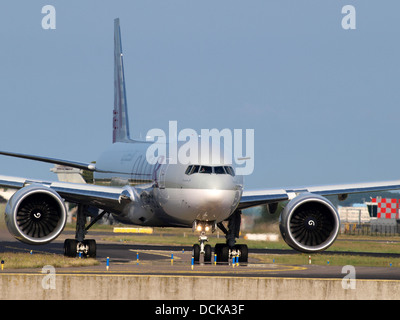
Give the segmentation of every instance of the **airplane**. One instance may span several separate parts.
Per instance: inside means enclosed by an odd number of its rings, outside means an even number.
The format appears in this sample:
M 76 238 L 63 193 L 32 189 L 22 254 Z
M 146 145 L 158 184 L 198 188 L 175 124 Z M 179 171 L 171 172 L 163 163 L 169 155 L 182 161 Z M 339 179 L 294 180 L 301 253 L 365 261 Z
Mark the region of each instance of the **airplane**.
M 130 139 L 121 38 L 120 22 L 118 17 L 114 22 L 114 100 L 112 145 L 100 155 L 95 163 L 81 162 L 0 150 L 2 155 L 27 159 L 92 171 L 94 176 L 95 184 L 34 180 L 0 175 L 0 187 L 18 189 L 6 204 L 5 217 L 7 228 L 16 239 L 31 245 L 42 245 L 55 240 L 63 231 L 67 218 L 66 202 L 78 204 L 75 238 L 64 240 L 64 252 L 65 256 L 76 257 L 79 253 L 91 257 L 96 257 L 96 241 L 86 238 L 87 231 L 108 212 L 117 220 L 125 224 L 158 227 L 187 227 L 199 232 L 199 243 L 193 244 L 193 254 L 196 264 L 202 259 L 206 263 L 211 263 L 212 249 L 208 243 L 208 234 L 219 228 L 225 235 L 226 241 L 215 245 L 214 250 L 219 262 L 226 262 L 233 256 L 239 256 L 239 262 L 244 263 L 248 261 L 248 246 L 236 243 L 240 232 L 242 210 L 255 206 L 266 205 L 272 214 L 277 210 L 278 204 L 283 203 L 284 208 L 280 215 L 280 230 L 283 240 L 292 248 L 301 252 L 312 253 L 326 250 L 336 239 L 339 231 L 340 221 L 338 211 L 326 196 L 337 196 L 339 200 L 345 200 L 348 194 L 400 189 L 400 180 L 366 183 L 255 190 L 245 190 L 242 175 L 235 174 L 236 167 L 220 158 L 212 161 L 199 157 L 198 161 L 189 164 L 173 163 L 164 157 L 151 164 L 146 160 L 146 151 L 153 142 Z M 93 207 L 99 214 L 87 224 L 87 217 L 93 215 Z

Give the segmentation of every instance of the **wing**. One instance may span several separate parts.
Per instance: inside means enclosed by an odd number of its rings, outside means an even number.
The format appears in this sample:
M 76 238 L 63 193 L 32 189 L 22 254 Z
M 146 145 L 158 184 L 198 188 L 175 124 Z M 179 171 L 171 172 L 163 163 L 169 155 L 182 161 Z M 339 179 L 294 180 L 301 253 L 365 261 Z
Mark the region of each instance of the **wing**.
M 80 169 L 86 170 L 95 171 L 95 165 L 92 163 L 86 163 L 74 161 L 65 160 L 61 159 L 47 157 L 41 156 L 33 155 L 18 153 L 4 151 L 0 151 L 0 155 L 2 155 L 20 158 L 43 162 L 56 164 L 63 165 Z
M 0 176 L 0 187 L 6 188 L 17 189 L 8 202 L 5 211 L 5 219 L 7 227 L 10 232 L 14 237 L 23 242 L 34 245 L 44 244 L 52 241 L 60 235 L 64 228 L 67 218 L 67 210 L 65 201 L 98 208 L 104 210 L 100 216 L 107 212 L 115 214 L 121 213 L 123 208 L 130 202 L 135 202 L 137 198 L 136 189 L 132 187 L 112 187 L 84 184 L 79 184 L 64 182 L 53 182 L 34 180 L 5 176 Z M 82 220 L 78 218 L 80 227 L 80 234 L 84 240 L 85 228 L 85 224 Z M 84 210 L 84 206 L 79 206 L 78 213 Z M 80 217 L 86 218 L 85 214 Z
M 365 183 L 347 184 L 335 185 L 313 186 L 291 188 L 275 189 L 253 190 L 246 190 L 244 191 L 240 202 L 238 208 L 243 209 L 259 205 L 284 201 L 291 200 L 298 195 L 302 193 L 310 193 L 322 196 L 328 196 L 337 195 L 344 198 L 349 194 L 356 193 L 396 190 L 400 189 L 400 180 L 395 180 L 393 181 L 389 181 Z
M 134 196 L 126 188 L 120 187 L 112 187 L 84 184 L 80 184 L 64 182 L 54 182 L 35 180 L 30 180 L 22 178 L 5 176 L 0 176 L 0 187 L 6 188 L 10 188 L 19 190 L 31 185 L 36 185 L 53 190 L 68 202 L 78 203 L 95 206 L 101 209 L 109 210 L 118 206 L 122 200 L 133 200 Z
M 276 204 L 282 201 L 287 201 L 280 215 L 280 222 L 279 227 L 282 237 L 287 244 L 294 249 L 303 252 L 310 253 L 322 251 L 328 248 L 336 239 L 339 232 L 340 224 L 340 217 L 336 207 L 324 196 L 332 196 L 337 195 L 340 201 L 345 199 L 348 194 L 382 191 L 386 191 L 400 189 L 400 180 L 393 181 L 335 185 L 315 186 L 292 188 L 257 190 L 251 190 L 243 192 L 242 198 L 237 208 L 242 209 L 264 204 Z

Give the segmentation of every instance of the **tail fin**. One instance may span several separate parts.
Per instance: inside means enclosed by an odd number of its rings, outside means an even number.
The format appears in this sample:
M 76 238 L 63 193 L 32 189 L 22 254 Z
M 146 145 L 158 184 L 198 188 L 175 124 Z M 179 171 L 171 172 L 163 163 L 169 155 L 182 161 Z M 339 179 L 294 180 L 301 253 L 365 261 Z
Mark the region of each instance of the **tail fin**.
M 114 19 L 114 100 L 113 123 L 113 143 L 118 142 L 126 142 L 130 141 L 129 124 L 127 106 L 125 83 L 121 37 L 119 18 Z

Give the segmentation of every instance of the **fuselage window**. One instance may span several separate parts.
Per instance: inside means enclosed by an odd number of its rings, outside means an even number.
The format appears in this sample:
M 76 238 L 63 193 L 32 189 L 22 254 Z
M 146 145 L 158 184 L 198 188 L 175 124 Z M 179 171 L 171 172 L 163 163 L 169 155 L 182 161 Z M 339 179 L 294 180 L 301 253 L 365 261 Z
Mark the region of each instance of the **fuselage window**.
M 225 171 L 223 166 L 217 166 L 215 167 L 214 168 L 214 173 L 217 174 L 225 174 Z

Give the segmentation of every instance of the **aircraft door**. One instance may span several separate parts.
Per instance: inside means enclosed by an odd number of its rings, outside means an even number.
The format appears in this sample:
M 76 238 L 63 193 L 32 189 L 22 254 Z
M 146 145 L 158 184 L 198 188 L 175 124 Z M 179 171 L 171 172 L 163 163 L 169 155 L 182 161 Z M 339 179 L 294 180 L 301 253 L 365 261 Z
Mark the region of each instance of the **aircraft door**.
M 160 156 L 154 168 L 153 177 L 154 182 L 155 180 L 156 187 L 157 185 L 160 189 L 164 189 L 165 187 L 165 182 L 166 174 L 168 166 L 168 161 L 167 163 L 163 163 L 164 161 L 164 157 L 162 156 Z
M 165 188 L 165 184 L 166 174 L 168 167 L 169 164 L 167 162 L 166 164 L 162 164 L 160 169 L 159 180 L 159 186 L 162 190 L 163 189 Z

